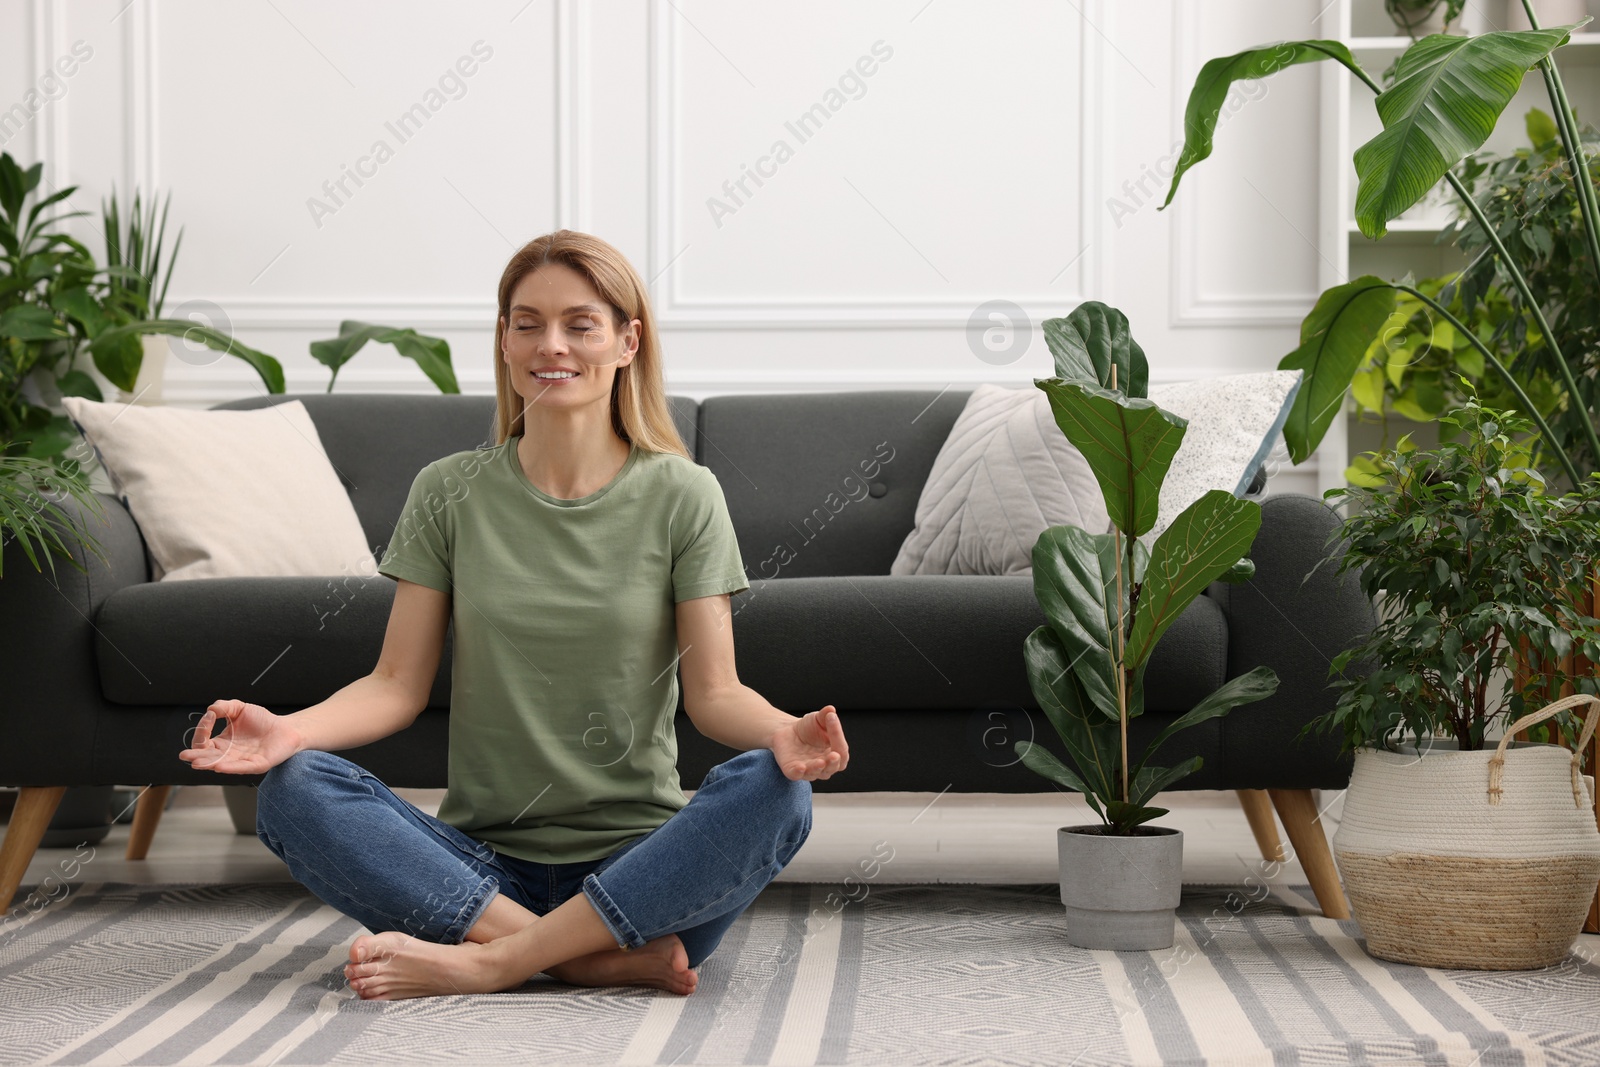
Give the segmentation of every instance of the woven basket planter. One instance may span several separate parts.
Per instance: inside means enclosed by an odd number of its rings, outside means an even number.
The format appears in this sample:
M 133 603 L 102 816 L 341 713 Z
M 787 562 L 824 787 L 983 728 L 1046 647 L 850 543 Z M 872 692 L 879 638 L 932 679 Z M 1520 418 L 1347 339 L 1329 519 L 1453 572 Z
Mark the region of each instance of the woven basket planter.
M 1432 967 L 1510 970 L 1543 968 L 1563 960 L 1582 927 L 1600 879 L 1600 834 L 1593 814 L 1593 781 L 1579 773 L 1580 756 L 1554 744 L 1507 748 L 1514 733 L 1569 708 L 1590 703 L 1578 751 L 1582 752 L 1600 719 L 1600 700 L 1580 694 L 1560 700 L 1511 724 L 1496 751 L 1433 751 L 1421 757 L 1367 748 L 1359 750 L 1333 848 L 1354 916 L 1366 939 L 1367 952 L 1377 958 Z

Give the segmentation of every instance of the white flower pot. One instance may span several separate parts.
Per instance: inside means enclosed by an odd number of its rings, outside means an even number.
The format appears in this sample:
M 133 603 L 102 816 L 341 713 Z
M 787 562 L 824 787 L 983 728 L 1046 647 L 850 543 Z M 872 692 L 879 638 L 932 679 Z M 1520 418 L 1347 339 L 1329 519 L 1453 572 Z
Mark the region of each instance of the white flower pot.
M 1497 750 L 1455 751 L 1435 747 L 1422 754 L 1359 749 L 1333 849 L 1354 915 L 1373 957 L 1433 967 L 1509 970 L 1545 968 L 1563 959 L 1582 928 L 1600 879 L 1600 836 L 1593 809 L 1593 780 L 1578 773 L 1578 756 L 1557 745 L 1508 746 L 1513 733 L 1568 708 L 1600 700 L 1582 695 L 1559 701 L 1510 725 Z M 1582 750 L 1600 717 L 1592 707 L 1584 726 Z
M 141 336 L 143 354 L 139 372 L 132 392 L 119 390 L 118 402 L 153 406 L 162 404 L 162 389 L 165 367 L 170 351 L 170 339 L 167 335 L 145 334 Z

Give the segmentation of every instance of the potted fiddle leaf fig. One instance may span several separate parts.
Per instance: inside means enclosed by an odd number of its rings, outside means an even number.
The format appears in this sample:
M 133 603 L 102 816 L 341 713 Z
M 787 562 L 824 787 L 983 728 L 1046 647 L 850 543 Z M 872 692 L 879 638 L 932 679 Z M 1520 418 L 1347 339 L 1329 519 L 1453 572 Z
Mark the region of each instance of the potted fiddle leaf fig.
M 1069 767 L 1041 745 L 1022 740 L 1013 747 L 1026 768 L 1085 797 L 1103 823 L 1058 828 L 1057 841 L 1068 940 L 1078 947 L 1145 950 L 1171 947 L 1182 877 L 1182 834 L 1175 829 L 1147 825 L 1168 810 L 1149 803 L 1161 791 L 1202 766 L 1199 755 L 1167 768 L 1150 763 L 1157 749 L 1177 732 L 1274 693 L 1279 679 L 1267 666 L 1234 678 L 1163 728 L 1140 753 L 1129 752 L 1128 724 L 1144 712 L 1144 673 L 1158 640 L 1189 604 L 1214 580 L 1246 580 L 1254 571 L 1246 557 L 1261 522 L 1260 505 L 1222 490 L 1208 492 L 1172 520 L 1150 544 L 1147 537 L 1157 524 L 1160 489 L 1188 422 L 1147 399 L 1148 365 L 1121 312 L 1094 300 L 1042 325 L 1055 362 L 1056 378 L 1033 380 L 1049 399 L 1055 422 L 1094 470 L 1112 521 L 1110 533 L 1057 525 L 1043 531 L 1032 550 L 1034 593 L 1048 621 L 1027 636 L 1023 651 L 1030 688 L 1075 766 Z

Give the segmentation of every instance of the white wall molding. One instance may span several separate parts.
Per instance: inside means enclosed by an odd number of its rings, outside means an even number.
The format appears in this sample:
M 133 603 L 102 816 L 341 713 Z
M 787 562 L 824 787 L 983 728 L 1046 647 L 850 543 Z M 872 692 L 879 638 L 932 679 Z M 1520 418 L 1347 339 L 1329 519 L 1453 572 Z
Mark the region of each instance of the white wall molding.
M 592 198 L 590 180 L 591 95 L 588 80 L 590 65 L 590 5 L 582 0 L 555 0 L 556 130 L 557 134 L 555 179 L 557 192 L 557 227 L 585 231 L 589 229 L 589 206 Z
M 1201 282 L 1207 274 L 1200 261 L 1202 246 L 1198 231 L 1205 209 L 1194 188 L 1190 188 L 1186 204 L 1179 208 L 1169 232 L 1170 309 L 1169 320 L 1173 327 L 1269 327 L 1298 326 L 1314 304 L 1320 292 L 1226 295 L 1206 292 Z M 1188 97 L 1203 60 L 1200 54 L 1198 13 L 1194 10 L 1201 0 L 1172 0 L 1172 89 L 1171 108 L 1173 128 L 1182 134 Z
M 155 3 L 133 0 L 121 14 L 123 47 L 124 189 L 121 196 L 131 202 L 132 191 L 136 185 L 148 198 L 159 183 L 158 149 L 159 109 L 157 74 L 159 69 L 156 48 L 158 14 Z
M 670 0 L 650 0 L 648 37 L 650 53 L 651 116 L 649 149 L 648 266 L 646 275 L 660 326 L 676 329 L 739 330 L 854 329 L 966 329 L 977 306 L 995 298 L 994 292 L 893 300 L 751 299 L 725 296 L 685 297 L 676 260 L 686 248 L 677 234 L 679 95 L 678 76 L 681 27 Z M 1078 209 L 1079 232 L 1085 244 L 1073 266 L 1077 284 L 1071 292 L 1004 293 L 1037 319 L 1066 314 L 1085 300 L 1100 296 L 1106 288 L 1100 205 L 1112 154 L 1105 138 L 1103 84 L 1102 0 L 1081 0 L 1078 69 L 1080 140 L 1078 157 L 1081 188 Z
M 43 173 L 45 180 L 58 189 L 72 184 L 68 178 L 67 97 L 67 93 L 41 107 L 31 120 L 34 159 L 44 164 Z M 32 27 L 31 69 L 28 85 L 37 86 L 62 51 L 61 44 L 65 19 L 62 0 L 33 0 L 30 12 Z M 40 198 L 49 194 L 48 190 L 40 190 Z
M 215 304 L 223 309 L 233 330 L 284 330 L 327 329 L 331 336 L 344 319 L 400 325 L 421 330 L 492 329 L 498 309 L 492 292 L 482 299 L 430 300 L 309 295 L 295 296 L 222 295 L 180 293 L 168 295 L 169 308 L 191 301 Z M 557 227 L 587 230 L 592 193 L 590 161 L 591 96 L 589 86 L 590 8 L 583 0 L 552 0 L 551 67 L 556 105 L 552 134 L 553 212 Z M 134 20 L 136 12 L 151 11 L 126 29 L 127 169 L 148 189 L 155 188 L 158 175 L 156 131 L 159 94 L 155 68 L 154 3 L 136 0 L 122 17 Z

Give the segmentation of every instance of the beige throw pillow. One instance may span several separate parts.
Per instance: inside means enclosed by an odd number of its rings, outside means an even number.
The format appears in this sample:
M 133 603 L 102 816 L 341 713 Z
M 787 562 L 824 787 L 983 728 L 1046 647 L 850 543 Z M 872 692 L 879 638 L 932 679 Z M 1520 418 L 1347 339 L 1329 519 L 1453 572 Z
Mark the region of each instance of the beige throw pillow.
M 1056 425 L 1046 394 L 1034 385 L 1018 390 L 985 383 L 974 389 L 937 456 L 918 502 L 914 525 L 891 567 L 891 574 L 1031 574 L 1031 552 L 1042 531 L 1053 525 L 1073 525 L 1095 533 L 1106 531 L 1109 519 L 1102 493 L 1088 463 Z
M 376 572 L 376 565 L 353 505 L 327 455 L 304 404 L 297 400 L 255 410 L 198 411 L 173 407 L 102 403 L 70 396 L 62 404 L 95 449 L 148 544 L 155 580 L 256 576 L 316 576 Z

